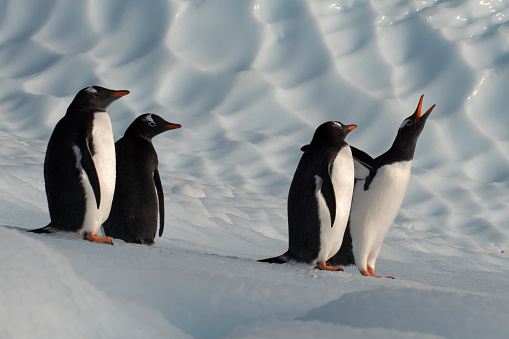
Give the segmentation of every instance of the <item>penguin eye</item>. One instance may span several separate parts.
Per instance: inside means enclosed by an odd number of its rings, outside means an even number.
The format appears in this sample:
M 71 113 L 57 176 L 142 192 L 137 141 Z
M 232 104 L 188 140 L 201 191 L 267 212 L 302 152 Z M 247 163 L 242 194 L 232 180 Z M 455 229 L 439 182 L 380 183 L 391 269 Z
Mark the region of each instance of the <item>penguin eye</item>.
M 149 126 L 154 127 L 156 126 L 156 123 L 152 121 L 150 121 L 148 122 Z

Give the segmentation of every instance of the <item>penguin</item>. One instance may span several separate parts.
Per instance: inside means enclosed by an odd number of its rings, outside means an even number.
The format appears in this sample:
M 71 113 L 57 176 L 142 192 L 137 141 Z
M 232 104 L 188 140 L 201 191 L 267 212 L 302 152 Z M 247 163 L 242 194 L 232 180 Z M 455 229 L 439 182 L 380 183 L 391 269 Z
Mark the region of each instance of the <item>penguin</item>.
M 258 260 L 262 262 L 275 263 L 282 263 L 293 262 L 309 264 L 323 270 L 341 271 L 343 267 L 333 267 L 325 264 L 340 248 L 349 214 L 354 184 L 354 163 L 349 145 L 345 142 L 345 138 L 349 132 L 355 129 L 357 125 L 345 125 L 336 121 L 328 121 L 319 126 L 316 130 L 309 146 L 301 157 L 290 187 L 287 204 L 288 218 L 289 244 L 288 252 L 276 257 Z
M 44 171 L 45 187 L 51 221 L 47 226 L 29 231 L 37 233 L 51 233 L 59 231 L 76 232 L 89 241 L 113 244 L 110 237 L 98 237 L 97 232 L 109 215 L 114 193 L 116 172 L 114 142 L 110 118 L 106 110 L 113 102 L 130 93 L 126 90 L 112 90 L 97 86 L 90 86 L 79 91 L 69 106 L 65 115 L 56 125 L 49 140 L 44 162 Z
M 351 147 L 355 165 L 355 184 L 349 222 L 346 229 L 342 245 L 337 254 L 329 260 L 328 264 L 333 266 L 342 265 L 356 265 L 362 275 L 367 276 L 380 277 L 375 274 L 375 263 L 385 237 L 397 215 L 403 201 L 407 188 L 411 171 L 411 165 L 417 141 L 424 127 L 426 121 L 435 105 L 431 106 L 425 113 L 421 114 L 423 97 L 422 95 L 414 113 L 405 119 L 400 126 L 395 139 L 390 149 L 374 159 L 366 153 L 354 147 Z M 391 275 L 386 278 L 393 278 Z
M 136 118 L 127 129 L 123 137 L 115 143 L 115 147 L 117 162 L 117 168 L 116 187 L 110 215 L 103 226 L 106 235 L 132 243 L 152 245 L 156 236 L 158 211 L 159 208 L 159 236 L 162 236 L 164 228 L 164 195 L 158 168 L 158 157 L 151 140 L 155 136 L 168 130 L 180 128 L 181 125 L 168 122 L 156 114 L 147 113 Z

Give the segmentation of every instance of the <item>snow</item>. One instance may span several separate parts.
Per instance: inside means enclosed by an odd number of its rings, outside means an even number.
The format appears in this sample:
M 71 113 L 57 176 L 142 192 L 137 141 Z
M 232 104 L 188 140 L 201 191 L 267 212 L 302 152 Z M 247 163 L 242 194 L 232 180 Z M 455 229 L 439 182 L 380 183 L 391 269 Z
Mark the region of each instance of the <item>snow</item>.
M 0 338 L 137 337 L 164 338 L 338 338 L 459 338 L 504 337 L 509 329 L 508 251 L 509 243 L 509 137 L 508 95 L 509 7 L 508 1 L 405 0 L 399 1 L 333 0 L 186 0 L 122 1 L 8 0 L 0 3 L 0 221 Z M 93 85 L 127 89 L 132 93 L 108 107 L 116 141 L 138 114 L 150 112 L 183 125 L 178 131 L 154 137 L 165 196 L 165 232 L 152 247 L 114 240 L 115 246 L 90 243 L 73 234 L 40 235 L 24 232 L 49 223 L 43 177 L 44 154 L 51 132 L 79 90 Z M 269 265 L 255 260 L 281 254 L 288 246 L 286 199 L 293 174 L 302 153 L 299 148 L 310 141 L 316 127 L 328 119 L 359 126 L 347 141 L 375 157 L 389 148 L 403 119 L 413 113 L 422 93 L 425 107 L 437 104 L 420 137 L 403 206 L 385 240 L 377 262 L 377 274 L 395 276 L 395 280 L 362 277 L 354 266 L 345 268 L 345 272 L 323 272 L 304 265 Z

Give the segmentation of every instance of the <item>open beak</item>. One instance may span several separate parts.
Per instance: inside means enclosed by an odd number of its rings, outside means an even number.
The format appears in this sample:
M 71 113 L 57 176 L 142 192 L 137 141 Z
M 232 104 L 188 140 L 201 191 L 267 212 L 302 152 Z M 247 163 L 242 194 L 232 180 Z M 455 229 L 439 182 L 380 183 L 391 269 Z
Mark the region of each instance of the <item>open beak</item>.
M 130 93 L 129 91 L 125 90 L 120 90 L 122 91 L 117 91 L 112 94 L 111 95 L 111 96 L 120 97 L 124 96 Z
M 435 105 L 431 106 L 424 114 L 421 114 L 421 110 L 422 106 L 423 98 L 424 95 L 422 95 L 419 102 L 418 106 L 416 110 L 416 115 L 415 122 L 417 122 L 421 117 L 426 115 L 428 114 L 434 109 Z
M 170 123 L 164 127 L 167 127 L 165 128 L 172 129 L 177 129 L 183 127 L 179 124 Z

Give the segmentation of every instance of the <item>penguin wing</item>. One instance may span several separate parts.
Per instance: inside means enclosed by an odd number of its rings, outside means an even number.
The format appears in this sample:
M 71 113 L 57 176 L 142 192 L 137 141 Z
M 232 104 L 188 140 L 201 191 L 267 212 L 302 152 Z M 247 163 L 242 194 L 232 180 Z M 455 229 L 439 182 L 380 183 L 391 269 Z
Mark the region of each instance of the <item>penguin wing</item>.
M 374 164 L 374 160 L 371 156 L 364 152 L 352 146 L 350 146 L 354 160 L 355 180 L 359 180 L 366 179 L 373 170 Z
M 100 184 L 96 168 L 91 155 L 88 139 L 86 139 L 84 147 L 79 147 L 81 152 L 81 165 L 87 175 L 95 196 L 98 210 L 99 209 L 101 197 Z
M 331 227 L 333 227 L 335 221 L 336 211 L 336 199 L 334 191 L 333 184 L 331 178 L 331 173 L 333 168 L 333 164 L 330 164 L 327 173 L 323 176 L 320 190 L 328 208 L 330 214 L 331 222 Z
M 153 176 L 156 189 L 158 197 L 159 207 L 160 224 L 159 231 L 159 237 L 161 237 L 163 233 L 164 227 L 164 198 L 162 185 L 159 173 L 157 168 L 156 168 Z
M 301 151 L 304 152 L 309 148 L 309 144 L 308 144 L 306 145 L 305 145 L 301 147 Z

